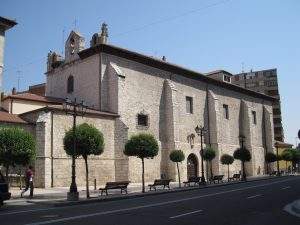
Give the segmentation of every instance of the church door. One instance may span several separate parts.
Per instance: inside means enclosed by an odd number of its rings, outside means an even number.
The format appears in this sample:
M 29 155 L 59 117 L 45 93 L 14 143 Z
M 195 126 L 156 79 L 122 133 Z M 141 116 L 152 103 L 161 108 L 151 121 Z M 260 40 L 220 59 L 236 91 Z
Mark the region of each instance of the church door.
M 198 164 L 196 156 L 194 154 L 190 154 L 187 159 L 187 178 L 198 176 Z

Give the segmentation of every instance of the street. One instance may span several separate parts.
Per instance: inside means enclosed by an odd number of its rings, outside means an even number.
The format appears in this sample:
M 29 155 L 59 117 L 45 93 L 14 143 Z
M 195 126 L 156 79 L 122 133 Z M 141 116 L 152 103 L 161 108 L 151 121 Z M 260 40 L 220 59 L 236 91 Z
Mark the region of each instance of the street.
M 90 204 L 85 204 L 73 206 L 55 207 L 44 206 L 39 208 L 11 209 L 3 207 L 0 211 L 0 217 L 1 225 L 10 224 L 29 224 L 33 225 L 48 224 L 72 224 L 131 225 L 147 225 L 186 224 L 190 225 L 194 224 L 239 225 L 291 225 L 300 224 L 300 218 L 289 214 L 282 209 L 288 204 L 300 198 L 300 177 L 286 177 L 217 187 L 151 196 L 108 202 L 102 202 Z

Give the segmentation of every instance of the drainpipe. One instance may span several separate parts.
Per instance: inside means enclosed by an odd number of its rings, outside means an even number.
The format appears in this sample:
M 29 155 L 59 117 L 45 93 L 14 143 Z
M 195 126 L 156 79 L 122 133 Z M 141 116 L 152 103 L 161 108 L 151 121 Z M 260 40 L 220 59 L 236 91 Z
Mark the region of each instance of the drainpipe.
M 53 163 L 54 165 L 53 158 L 53 115 L 54 113 L 55 112 L 51 111 L 51 140 L 50 147 L 51 167 L 51 187 L 54 187 L 54 176 Z

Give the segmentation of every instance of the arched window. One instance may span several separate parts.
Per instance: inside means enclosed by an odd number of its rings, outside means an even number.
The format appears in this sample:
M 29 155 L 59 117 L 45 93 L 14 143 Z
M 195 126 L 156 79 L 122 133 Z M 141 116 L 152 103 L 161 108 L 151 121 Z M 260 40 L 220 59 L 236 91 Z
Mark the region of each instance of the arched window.
M 67 83 L 67 93 L 72 93 L 74 90 L 74 78 L 71 74 L 68 78 Z

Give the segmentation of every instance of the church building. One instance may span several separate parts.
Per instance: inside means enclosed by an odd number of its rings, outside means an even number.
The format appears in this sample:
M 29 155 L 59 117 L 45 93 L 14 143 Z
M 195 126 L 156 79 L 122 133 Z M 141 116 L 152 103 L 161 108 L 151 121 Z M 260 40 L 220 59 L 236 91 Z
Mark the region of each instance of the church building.
M 230 77 L 225 80 L 220 80 L 166 61 L 166 58 L 160 59 L 108 44 L 108 32 L 107 25 L 103 23 L 100 33 L 96 33 L 92 36 L 89 47 L 85 47 L 85 38 L 78 32 L 72 30 L 65 44 L 65 56 L 52 51 L 48 55 L 45 90 L 45 96 L 30 93 L 14 94 L 5 97 L 2 102 L 2 106 L 22 120 L 22 126 L 29 126 L 37 141 L 37 157 L 35 165 L 36 186 L 41 187 L 70 186 L 71 178 L 71 158 L 67 156 L 63 148 L 63 138 L 66 131 L 72 127 L 72 116 L 65 114 L 62 104 L 66 98 L 79 101 L 84 101 L 88 108 L 85 114 L 77 119 L 77 124 L 85 122 L 92 124 L 104 134 L 105 147 L 103 155 L 89 157 L 90 181 L 96 179 L 98 184 L 103 184 L 109 181 L 122 181 L 141 182 L 141 160 L 134 157 L 127 157 L 123 152 L 126 141 L 134 134 L 142 132 L 153 134 L 159 143 L 159 153 L 155 158 L 145 160 L 145 178 L 148 183 L 163 176 L 176 181 L 177 171 L 174 163 L 169 160 L 171 150 L 180 149 L 185 153 L 185 159 L 180 165 L 182 179 L 201 174 L 200 138 L 195 131 L 196 125 L 205 127 L 204 146 L 210 146 L 215 149 L 217 154 L 213 162 L 213 173 L 227 175 L 227 167 L 220 163 L 220 157 L 225 153 L 233 155 L 234 151 L 241 146 L 239 135 L 245 136 L 244 145 L 251 151 L 252 159 L 246 165 L 247 176 L 255 176 L 263 174 L 266 168 L 264 157 L 267 152 L 273 152 L 274 140 L 272 106 L 276 99 L 266 95 L 231 84 Z M 77 184 L 82 187 L 85 183 L 85 173 L 84 160 L 79 157 L 76 161 Z M 231 174 L 241 171 L 241 164 L 236 159 L 230 169 Z M 18 104 L 26 104 L 26 109 L 22 107 L 18 108 Z

